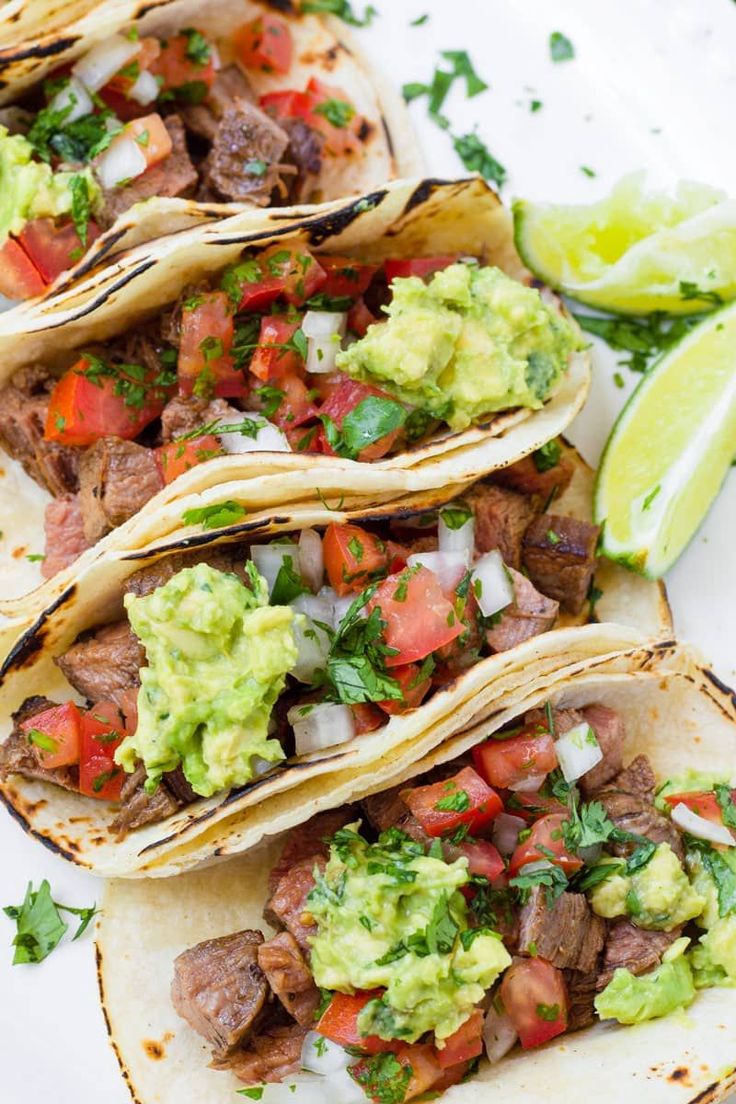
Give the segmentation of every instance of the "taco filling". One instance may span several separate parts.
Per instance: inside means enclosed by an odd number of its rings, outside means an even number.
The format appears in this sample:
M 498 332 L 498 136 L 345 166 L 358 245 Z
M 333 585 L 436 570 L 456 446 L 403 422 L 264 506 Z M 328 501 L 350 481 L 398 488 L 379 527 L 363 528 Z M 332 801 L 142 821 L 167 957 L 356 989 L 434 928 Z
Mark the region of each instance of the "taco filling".
M 166 39 L 140 35 L 135 27 L 100 41 L 74 62 L 51 74 L 41 87 L 0 112 L 0 172 L 3 182 L 0 228 L 1 293 L 14 300 L 40 295 L 53 280 L 80 259 L 96 237 L 134 204 L 152 197 L 190 197 L 202 202 L 238 202 L 262 206 L 324 199 L 326 181 L 367 155 L 378 122 L 361 116 L 345 91 L 314 78 L 294 88 L 290 73 L 299 60 L 289 20 L 266 11 L 217 40 L 190 26 Z
M 619 713 L 602 704 L 562 710 L 549 705 L 535 709 L 459 758 L 350 807 L 319 814 L 289 834 L 270 876 L 264 915 L 270 932 L 247 930 L 208 940 L 183 952 L 175 961 L 172 997 L 176 1010 L 212 1047 L 214 1068 L 232 1071 L 263 1102 L 287 1099 L 266 1086 L 283 1080 L 295 1099 L 313 1099 L 314 1075 L 324 1075 L 323 1090 L 337 1100 L 394 1104 L 442 1091 L 473 1076 L 482 1061 L 497 1063 L 517 1045 L 526 1050 L 604 1019 L 632 1025 L 690 1007 L 699 988 L 736 984 L 736 790 L 711 778 L 671 780 L 658 788 L 648 757 L 640 755 L 624 767 L 624 726 Z
M 122 337 L 82 351 L 60 377 L 39 365 L 19 369 L 0 393 L 0 442 L 56 498 L 47 508 L 45 576 L 50 577 L 115 527 L 131 517 L 162 488 L 193 467 L 231 452 L 290 451 L 328 455 L 368 463 L 409 449 L 443 428 L 458 432 L 511 408 L 542 408 L 563 377 L 578 340 L 570 324 L 539 293 L 490 266 L 448 256 L 387 260 L 380 267 L 355 259 L 291 248 L 285 243 L 249 255 L 223 272 L 214 284 L 188 289 L 171 310 Z
M 113 828 L 121 833 L 165 818 L 193 799 L 244 786 L 296 756 L 320 757 L 416 708 L 486 656 L 505 651 L 552 628 L 562 617 L 576 622 L 589 617 L 598 527 L 549 510 L 550 502 L 571 480 L 572 461 L 555 441 L 538 453 L 472 487 L 463 499 L 437 511 L 370 525 L 338 524 L 279 536 L 269 543 L 219 545 L 210 550 L 173 554 L 127 578 L 123 619 L 84 634 L 55 662 L 87 705 L 31 697 L 14 715 L 14 732 L 0 748 L 0 774 L 39 778 L 121 806 Z

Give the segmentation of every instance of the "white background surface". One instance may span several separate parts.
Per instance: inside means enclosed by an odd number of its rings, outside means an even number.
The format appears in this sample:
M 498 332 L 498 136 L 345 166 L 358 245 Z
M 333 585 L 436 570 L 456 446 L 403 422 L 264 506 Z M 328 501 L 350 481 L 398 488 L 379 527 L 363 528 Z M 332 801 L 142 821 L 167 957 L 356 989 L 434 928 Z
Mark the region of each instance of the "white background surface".
M 374 0 L 381 16 L 362 37 L 369 52 L 393 82 L 430 81 L 440 49 L 467 49 L 491 90 L 469 101 L 458 88 L 446 105 L 455 134 L 475 127 L 510 175 L 502 194 L 560 201 L 593 201 L 626 171 L 646 166 L 653 181 L 671 186 L 681 177 L 704 180 L 736 194 L 736 149 L 732 110 L 736 99 L 736 4 L 731 0 L 471 0 Z M 10 967 L 13 925 L 0 914 L 0 1104 L 125 1104 L 130 1099 L 118 1073 L 97 1004 L 92 940 L 62 946 L 40 966 Z M 736 682 L 736 477 L 732 474 L 707 522 L 668 580 L 679 635 L 698 644 L 724 679 Z M 21 902 L 27 881 L 49 877 L 57 901 L 86 906 L 99 897 L 99 885 L 30 842 L 4 815 L 0 820 L 0 905 Z M 596 344 L 594 385 L 590 403 L 570 434 L 589 461 L 595 462 L 616 414 L 636 379 L 625 368 L 626 391 L 615 387 L 616 355 Z M 411 110 L 433 175 L 457 176 L 463 171 L 452 150 L 449 137 L 428 121 L 423 100 Z M 548 35 L 557 29 L 574 42 L 576 59 L 555 66 L 549 62 Z M 429 24 L 411 29 L 410 20 L 429 12 Z M 542 100 L 542 110 L 530 114 L 530 99 Z M 581 173 L 581 164 L 596 170 L 594 180 Z

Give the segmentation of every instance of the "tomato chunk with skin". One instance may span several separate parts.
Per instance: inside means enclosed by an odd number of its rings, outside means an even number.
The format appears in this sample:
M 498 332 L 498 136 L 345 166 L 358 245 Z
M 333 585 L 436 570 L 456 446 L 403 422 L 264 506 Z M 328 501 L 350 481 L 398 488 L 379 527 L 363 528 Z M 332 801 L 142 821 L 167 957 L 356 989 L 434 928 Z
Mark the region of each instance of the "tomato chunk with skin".
M 320 414 L 334 423 L 338 430 L 342 429 L 344 420 L 348 414 L 352 414 L 361 403 L 372 397 L 382 398 L 395 402 L 394 398 L 378 388 L 355 380 L 338 373 L 335 377 L 335 382 L 321 408 Z M 358 454 L 357 459 L 363 463 L 378 459 L 389 452 L 401 434 L 403 428 L 399 427 L 366 446 Z M 336 455 L 326 441 L 323 450 L 329 455 Z
M 325 532 L 323 540 L 323 551 L 326 571 L 330 585 L 341 597 L 360 591 L 373 579 L 387 570 L 387 556 L 386 545 L 380 538 L 358 526 L 331 523 Z
M 714 823 L 723 824 L 723 811 L 718 801 L 715 791 L 694 791 L 682 793 L 666 795 L 664 799 L 673 810 L 680 802 L 696 814 Z M 730 791 L 731 800 L 736 802 L 736 788 Z
M 459 849 L 468 860 L 468 869 L 471 874 L 485 877 L 490 882 L 494 882 L 505 871 L 505 862 L 493 843 L 485 840 L 480 840 L 473 842 L 465 841 L 459 845 Z
M 32 746 L 39 763 L 44 769 L 51 769 L 79 762 L 81 713 L 78 706 L 71 701 L 36 714 L 21 723 L 20 728 Z
M 538 733 L 535 728 L 534 732 L 524 730 L 520 733 L 507 739 L 490 740 L 473 749 L 473 758 L 477 770 L 492 785 L 502 788 L 512 788 L 517 784 L 533 776 L 546 775 L 557 766 L 557 756 L 553 737 L 548 733 Z
M 457 262 L 457 256 L 448 256 L 439 256 L 409 259 L 389 259 L 384 262 L 384 272 L 388 283 L 397 278 L 406 278 L 414 276 L 425 279 L 437 272 Z
M 364 120 L 356 112 L 346 93 L 340 88 L 326 85 L 316 78 L 311 78 L 304 92 L 292 89 L 267 93 L 260 98 L 259 107 L 277 118 L 300 118 L 324 137 L 323 153 L 332 156 L 340 156 L 358 152 L 361 146 L 359 136 Z
M 279 294 L 291 305 L 299 307 L 323 288 L 327 278 L 325 271 L 315 257 L 306 249 L 295 250 L 275 244 L 257 258 L 264 276 L 280 282 Z
M 190 29 L 189 33 L 183 32 L 172 37 L 162 44 L 160 54 L 151 62 L 150 71 L 155 75 L 162 78 L 162 91 L 173 92 L 175 96 L 189 103 L 199 103 L 205 98 L 215 78 L 216 74 L 211 46 L 201 33 Z
M 364 337 L 370 326 L 376 323 L 379 320 L 373 314 L 367 306 L 363 298 L 359 298 L 353 305 L 348 313 L 347 324 L 347 329 L 352 333 L 360 337 Z
M 234 340 L 234 321 L 227 295 L 222 291 L 197 294 L 189 303 L 185 303 L 181 314 L 178 371 L 180 391 L 185 395 L 197 394 L 202 396 L 239 397 L 244 395 L 246 388 L 243 373 L 235 366 L 231 352 Z
M 260 70 L 267 73 L 287 73 L 291 68 L 293 52 L 293 41 L 290 29 L 285 21 L 274 15 L 266 13 L 244 25 L 235 32 L 233 42 L 237 54 L 245 67 Z
M 300 321 L 290 321 L 285 315 L 272 315 L 262 317 L 257 347 L 254 352 L 249 367 L 250 372 L 263 382 L 277 381 L 281 377 L 296 373 L 303 370 L 304 362 L 302 356 L 293 345 L 294 336 L 300 327 Z
M 378 702 L 381 709 L 389 715 L 396 715 L 418 707 L 431 688 L 431 676 L 421 677 L 421 666 L 417 664 L 408 664 L 408 665 L 391 669 L 391 677 L 398 681 L 402 692 L 402 699 L 390 699 Z
M 185 472 L 205 461 L 216 456 L 222 455 L 224 451 L 220 441 L 215 435 L 209 434 L 195 439 L 183 441 L 174 441 L 156 449 L 156 459 L 164 485 L 168 485 Z
M 383 726 L 386 722 L 386 718 L 383 712 L 373 703 L 358 703 L 350 705 L 350 708 L 354 718 L 356 730 L 356 735 L 361 735 L 375 730 Z
M 522 958 L 513 963 L 503 976 L 500 988 L 500 997 L 506 1012 L 517 1030 L 522 1047 L 529 1048 L 543 1044 L 566 1030 L 568 1002 L 566 986 L 562 972 L 541 958 Z
M 471 767 L 465 767 L 454 777 L 435 783 L 402 791 L 402 799 L 430 837 L 438 837 L 453 832 L 462 825 L 468 825 L 472 834 L 495 817 L 504 808 L 500 798 Z
M 508 871 L 513 877 L 527 863 L 547 860 L 561 867 L 567 875 L 572 875 L 582 867 L 583 861 L 578 856 L 567 851 L 562 830 L 562 824 L 570 818 L 568 813 L 546 815 L 532 824 L 530 836 L 518 845 L 511 858 Z
M 91 220 L 87 224 L 86 242 L 83 244 L 75 227 L 71 220 L 58 224 L 51 217 L 30 220 L 22 230 L 19 238 L 22 247 L 46 283 L 51 283 L 63 272 L 73 267 L 100 234 L 100 228 Z
M 484 1015 L 482 1010 L 479 1008 L 474 1010 L 470 1017 L 459 1027 L 455 1033 L 446 1040 L 443 1048 L 437 1048 L 437 1058 L 442 1069 L 446 1069 L 462 1062 L 466 1062 L 480 1055 L 483 1050 L 483 1043 L 482 1036 Z
M 126 734 L 125 720 L 120 710 L 112 702 L 99 702 L 82 715 L 80 729 L 79 787 L 81 793 L 100 800 L 119 801 L 121 788 L 126 774 L 114 761 L 114 754 Z
M 377 1036 L 365 1036 L 361 1034 L 358 1024 L 359 1015 L 370 1001 L 380 999 L 384 990 L 373 990 L 348 994 L 336 992 L 314 1029 L 320 1034 L 341 1046 L 357 1048 L 368 1054 L 375 1054 L 393 1049 L 391 1042 L 383 1040 Z
M 376 265 L 365 264 L 348 257 L 325 254 L 319 256 L 319 261 L 326 274 L 326 282 L 321 290 L 325 295 L 335 298 L 349 297 L 355 300 L 364 295 L 378 269 Z
M 28 255 L 19 243 L 8 237 L 0 249 L 0 294 L 12 300 L 23 300 L 35 297 L 43 294 L 48 285 Z
M 384 642 L 397 653 L 386 657 L 386 667 L 394 667 L 418 661 L 452 641 L 464 631 L 464 626 L 455 613 L 453 605 L 444 594 L 436 575 L 425 567 L 405 569 L 397 575 L 392 575 L 382 583 L 368 604 L 369 611 L 378 608 L 385 623 Z

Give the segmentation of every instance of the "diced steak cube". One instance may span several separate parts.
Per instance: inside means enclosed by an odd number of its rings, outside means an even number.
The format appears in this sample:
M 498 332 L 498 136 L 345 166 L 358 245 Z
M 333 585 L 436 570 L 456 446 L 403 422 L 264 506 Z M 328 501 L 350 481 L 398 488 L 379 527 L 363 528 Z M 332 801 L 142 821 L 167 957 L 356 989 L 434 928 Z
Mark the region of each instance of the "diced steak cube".
M 198 176 L 189 156 L 183 123 L 177 115 L 168 115 L 163 121 L 172 141 L 172 152 L 165 158 L 128 183 L 104 190 L 104 205 L 100 218 L 104 226 L 110 226 L 118 216 L 124 213 L 137 202 L 157 196 L 164 197 L 175 197 L 191 195 L 197 187 Z
M 78 495 L 66 494 L 53 500 L 46 506 L 44 518 L 45 540 L 45 557 L 41 566 L 41 573 L 46 578 L 50 578 L 74 562 L 90 545 L 85 535 L 82 514 Z
M 564 735 L 583 721 L 584 717 L 581 711 L 573 709 L 566 709 L 562 710 L 552 707 L 553 736 L 558 737 Z M 524 716 L 524 725 L 535 725 L 546 732 L 550 730 L 546 709 L 534 709 L 528 711 Z
M 280 179 L 280 166 L 289 141 L 288 136 L 275 121 L 253 104 L 241 99 L 228 103 L 219 122 L 210 151 L 202 166 L 204 185 L 216 196 L 225 201 L 246 202 L 267 205 Z
M 596 793 L 596 800 L 602 804 L 610 818 L 618 828 L 656 843 L 668 843 L 681 861 L 684 857 L 684 848 L 680 834 L 669 818 L 659 813 L 652 803 L 654 788 L 654 776 L 646 756 L 640 756 L 625 770 L 612 779 L 605 788 Z M 638 843 L 633 842 L 615 843 L 611 846 L 615 854 L 628 857 L 636 848 Z M 639 796 L 642 791 L 648 796 Z
M 9 737 L 0 744 L 0 779 L 6 779 L 13 774 L 19 774 L 29 778 L 50 782 L 73 791 L 78 791 L 78 766 L 72 765 L 48 769 L 41 766 L 33 746 L 29 741 L 26 734 L 21 730 L 20 725 L 34 716 L 54 707 L 57 703 L 41 696 L 34 696 L 25 700 L 17 711 L 12 714 L 13 729 Z
M 219 71 L 203 103 L 183 106 L 180 109 L 182 120 L 189 131 L 210 142 L 216 138 L 219 123 L 229 105 L 237 100 L 252 101 L 252 91 L 243 73 L 237 65 L 229 65 Z
M 501 652 L 514 647 L 552 628 L 557 618 L 559 610 L 558 602 L 540 593 L 526 577 L 512 568 L 508 568 L 513 584 L 515 596 L 513 603 L 501 611 L 498 622 L 486 631 L 486 639 L 489 646 L 494 652 Z
M 495 549 L 499 550 L 505 563 L 516 570 L 521 566 L 522 539 L 536 512 L 529 500 L 522 495 L 491 484 L 481 483 L 472 488 L 465 498 L 473 512 L 475 520 L 475 536 L 476 552 L 482 553 Z
M 111 701 L 122 706 L 125 693 L 140 684 L 139 670 L 145 663 L 145 652 L 126 619 L 104 627 L 86 638 L 78 641 L 62 655 L 56 657 L 55 661 L 74 688 L 85 697 L 92 701 Z
M 524 535 L 522 555 L 524 567 L 533 583 L 547 595 L 559 601 L 562 608 L 571 613 L 578 614 L 584 606 L 595 568 L 597 544 L 600 532 L 599 527 L 577 519 L 550 514 L 541 514 L 530 524 Z
M 533 453 L 509 466 L 496 471 L 493 476 L 494 483 L 526 496 L 534 496 L 542 507 L 549 501 L 554 491 L 554 498 L 558 498 L 570 483 L 574 470 L 572 462 L 568 457 L 562 456 L 558 464 L 544 471 L 539 471 Z
M 182 569 L 202 561 L 202 552 L 198 550 L 186 553 L 178 553 L 160 558 L 153 563 L 140 569 L 129 577 L 125 583 L 125 593 L 132 593 L 138 596 L 145 596 L 164 584 Z M 245 581 L 245 564 L 248 557 L 246 548 L 237 544 L 214 548 L 207 553 L 206 562 L 215 569 L 236 574 Z
M 613 710 L 605 706 L 595 704 L 584 708 L 582 716 L 594 731 L 603 755 L 602 760 L 579 779 L 578 784 L 584 796 L 589 799 L 602 787 L 622 771 L 623 763 L 624 729 L 622 718 Z
M 241 414 L 238 410 L 223 399 L 206 400 L 195 397 L 174 396 L 166 405 L 161 416 L 161 435 L 164 443 L 168 443 L 176 438 L 221 419 Z
M 302 1051 L 308 1028 L 297 1023 L 283 1026 L 271 1026 L 253 1037 L 246 1048 L 236 1050 L 226 1062 L 214 1062 L 215 1068 L 226 1068 L 232 1071 L 239 1080 L 249 1085 L 279 1082 L 285 1078 L 300 1071 Z
M 258 963 L 263 971 L 272 990 L 287 1011 L 297 1022 L 306 1026 L 313 1026 L 315 1019 L 315 1014 L 321 999 L 320 994 L 300 947 L 290 932 L 284 930 L 258 948 Z
M 680 926 L 669 932 L 640 929 L 627 919 L 620 919 L 610 924 L 600 971 L 597 977 L 596 988 L 601 991 L 610 981 L 616 969 L 623 968 L 638 976 L 648 972 L 660 964 L 662 956 L 669 947 L 681 934 Z
M 323 871 L 326 865 L 325 855 L 315 854 L 296 863 L 281 877 L 264 910 L 264 917 L 274 927 L 287 929 L 294 937 L 299 946 L 307 952 L 312 948 L 308 939 L 316 933 L 316 926 L 307 906 L 307 897 L 316 884 L 314 874 L 315 868 Z
M 153 450 L 116 437 L 104 437 L 84 451 L 79 467 L 80 489 L 79 499 L 84 521 L 85 535 L 91 544 L 138 512 L 164 485 Z
M 260 1018 L 269 994 L 268 984 L 257 960 L 259 947 L 264 939 L 259 931 L 246 930 L 218 938 L 204 941 L 180 954 L 174 961 L 175 970 L 171 993 L 173 1003 L 178 1014 L 212 1045 L 215 1056 L 223 1057 L 231 1053 L 244 1042 Z
M 329 841 L 336 832 L 354 819 L 353 810 L 348 807 L 317 814 L 301 825 L 290 832 L 286 840 L 279 858 L 272 868 L 269 878 L 269 888 L 272 893 L 291 867 L 305 859 L 317 856 L 327 857 L 329 849 Z
M 308 201 L 319 188 L 323 168 L 325 139 L 318 131 L 311 127 L 301 118 L 279 120 L 281 127 L 288 134 L 289 143 L 284 159 L 295 167 L 297 171 L 290 183 L 290 199 L 294 202 Z
M 55 381 L 46 370 L 40 367 L 29 367 L 16 372 L 11 381 L 0 390 L 0 443 L 22 466 L 29 475 L 56 496 L 77 491 L 78 486 L 77 473 L 79 450 L 43 439 L 50 397 Z
M 567 1032 L 576 1031 L 592 1025 L 596 1019 L 596 1014 L 594 1004 L 597 975 L 596 971 L 585 973 L 569 969 L 564 971 L 568 999 Z
M 131 831 L 152 823 L 157 823 L 174 814 L 181 804 L 170 791 L 164 781 L 160 782 L 156 790 L 149 794 L 144 787 L 147 776 L 146 767 L 141 763 L 133 773 L 127 776 L 121 790 L 121 809 L 111 825 L 111 829 L 120 840 Z
M 610 788 L 641 797 L 649 802 L 653 802 L 656 786 L 656 778 L 648 757 L 644 755 L 639 755 L 622 771 L 616 775 L 611 784 Z
M 379 834 L 392 827 L 402 827 L 402 821 L 410 816 L 409 811 L 401 796 L 406 789 L 400 785 L 363 798 L 362 805 L 369 822 Z
M 522 954 L 536 954 L 559 968 L 572 968 L 587 973 L 595 968 L 598 956 L 604 945 L 606 926 L 604 921 L 592 912 L 583 894 L 564 892 L 550 905 L 544 887 L 536 886 L 531 890 L 528 901 L 521 907 L 518 950 Z

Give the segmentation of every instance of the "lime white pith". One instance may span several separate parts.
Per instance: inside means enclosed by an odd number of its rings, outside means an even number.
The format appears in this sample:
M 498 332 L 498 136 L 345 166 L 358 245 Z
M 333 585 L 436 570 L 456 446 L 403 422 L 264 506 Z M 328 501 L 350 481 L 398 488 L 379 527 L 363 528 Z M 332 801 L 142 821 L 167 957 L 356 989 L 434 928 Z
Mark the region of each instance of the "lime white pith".
M 658 362 L 632 395 L 614 427 L 601 462 L 596 485 L 594 505 L 595 520 L 604 526 L 603 552 L 654 579 L 662 576 L 681 554 L 703 520 L 724 479 L 736 452 L 736 304 L 709 315 Z

